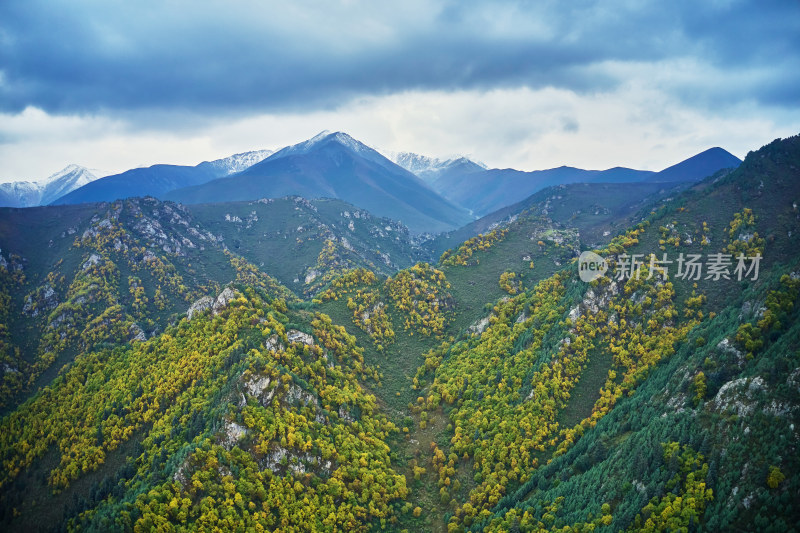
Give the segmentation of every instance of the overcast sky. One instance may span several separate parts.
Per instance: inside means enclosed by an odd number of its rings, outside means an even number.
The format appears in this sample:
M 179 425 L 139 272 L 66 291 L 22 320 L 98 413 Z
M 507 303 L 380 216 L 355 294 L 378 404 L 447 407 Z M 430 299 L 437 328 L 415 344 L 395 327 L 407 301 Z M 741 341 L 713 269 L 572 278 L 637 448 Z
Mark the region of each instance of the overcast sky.
M 277 148 L 304 140 L 324 129 L 345 131 L 374 148 L 445 157 L 462 153 L 493 167 L 533 170 L 563 165 L 600 169 L 621 165 L 657 171 L 712 146 L 720 146 L 740 157 L 774 139 L 800 133 L 800 1 L 655 1 L 449 2 L 303 1 L 83 1 L 0 1 L 0 181 L 42 178 L 72 163 L 111 172 L 158 163 L 192 164 L 252 149 Z

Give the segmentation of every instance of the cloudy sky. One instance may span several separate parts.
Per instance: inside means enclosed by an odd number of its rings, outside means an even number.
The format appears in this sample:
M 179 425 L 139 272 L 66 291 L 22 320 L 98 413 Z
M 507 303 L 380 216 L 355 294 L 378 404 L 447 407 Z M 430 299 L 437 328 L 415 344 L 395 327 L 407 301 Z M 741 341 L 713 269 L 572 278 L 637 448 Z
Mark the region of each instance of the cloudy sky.
M 109 172 L 158 163 L 192 164 L 252 149 L 277 148 L 303 140 L 324 129 L 345 131 L 377 149 L 411 151 L 443 157 L 464 153 L 493 167 L 534 170 L 567 164 L 595 170 L 619 165 L 658 170 L 715 145 L 741 156 L 776 138 L 800 133 L 800 3 L 794 0 L 746 2 L 731 0 L 649 2 L 638 0 L 517 2 L 305 0 L 290 2 L 246 1 L 157 1 L 73 0 L 66 2 L 0 1 L 0 181 L 43 178 L 72 162 Z

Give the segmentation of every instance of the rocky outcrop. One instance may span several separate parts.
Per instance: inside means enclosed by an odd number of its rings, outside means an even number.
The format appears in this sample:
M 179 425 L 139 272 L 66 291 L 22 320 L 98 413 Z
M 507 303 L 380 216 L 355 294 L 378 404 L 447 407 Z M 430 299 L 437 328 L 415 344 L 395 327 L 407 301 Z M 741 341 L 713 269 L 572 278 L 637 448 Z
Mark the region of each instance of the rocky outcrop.
M 303 389 L 297 385 L 291 384 L 284 398 L 285 402 L 290 405 L 297 405 L 312 406 L 316 408 L 319 407 L 319 403 L 315 395 Z
M 717 349 L 722 352 L 733 354 L 737 359 L 739 366 L 743 366 L 745 362 L 745 357 L 744 353 L 737 349 L 733 343 L 727 338 L 725 338 L 717 344 Z
M 228 306 L 231 301 L 236 297 L 234 290 L 227 286 L 217 297 L 213 304 L 212 308 L 215 315 L 223 309 Z
M 223 432 L 219 443 L 224 447 L 229 450 L 235 446 L 248 432 L 247 428 L 238 424 L 238 423 L 232 421 L 228 421 L 223 428 Z
M 312 467 L 315 473 L 325 476 L 329 475 L 333 469 L 334 463 L 330 460 L 324 460 L 308 453 L 298 452 L 295 450 L 288 450 L 280 446 L 276 446 L 265 455 L 261 462 L 262 468 L 271 470 L 272 472 L 279 473 L 287 470 L 296 475 L 301 475 L 307 473 Z
M 138 324 L 134 323 L 129 327 L 129 333 L 131 334 L 130 341 L 145 341 L 147 338 L 145 333 Z
M 308 284 L 315 280 L 322 273 L 318 270 L 313 268 L 309 270 L 304 279 L 304 284 Z
M 309 345 L 313 345 L 314 343 L 313 337 L 311 335 L 304 333 L 300 331 L 291 329 L 287 333 L 287 338 L 290 343 L 299 343 Z
M 81 268 L 82 271 L 86 271 L 93 266 L 97 265 L 102 261 L 102 257 L 94 253 L 92 253 L 88 259 L 83 264 Z
M 214 301 L 213 297 L 208 296 L 204 296 L 194 302 L 190 307 L 187 312 L 187 317 L 190 321 L 196 313 L 200 313 L 209 309 L 213 307 Z
M 277 334 L 273 334 L 265 341 L 265 345 L 266 349 L 276 352 L 280 352 L 286 349 L 281 341 L 279 336 Z
M 177 482 L 183 486 L 186 486 L 190 478 L 189 465 L 189 458 L 188 456 L 178 468 L 173 476 L 173 481 Z
M 276 386 L 272 385 L 271 377 L 265 376 L 253 376 L 252 378 L 244 383 L 244 389 L 247 394 L 257 399 L 262 406 L 266 407 L 270 405 L 276 392 Z
M 54 289 L 49 283 L 46 283 L 27 296 L 22 311 L 24 315 L 31 317 L 36 317 L 45 312 L 50 311 L 58 307 L 59 303 L 57 295 Z
M 215 298 L 208 296 L 202 297 L 194 302 L 187 311 L 187 317 L 190 321 L 194 315 L 210 309 L 212 310 L 213 314 L 217 314 L 230 304 L 230 302 L 236 298 L 236 294 L 234 290 L 228 287 L 227 287 Z
M 582 301 L 576 306 L 570 309 L 568 316 L 569 320 L 574 324 L 579 319 L 582 314 L 587 313 L 595 314 L 601 310 L 607 310 L 613 298 L 618 294 L 619 290 L 617 281 L 611 281 L 611 282 L 594 287 L 587 290 Z M 642 301 L 645 298 L 641 296 Z M 609 320 L 613 320 L 612 316 Z
M 792 411 L 793 407 L 773 400 L 768 404 L 763 402 L 769 390 L 763 378 L 757 376 L 752 378 L 740 378 L 724 383 L 711 402 L 711 409 L 721 413 L 726 412 L 735 414 L 741 417 L 752 415 L 758 409 L 765 414 L 776 416 L 785 416 Z
M 488 326 L 490 321 L 490 317 L 484 317 L 468 327 L 469 331 L 476 334 L 482 334 Z
M 338 412 L 339 418 L 346 422 L 351 423 L 355 421 L 355 418 L 351 412 L 347 405 L 343 404 L 339 406 Z

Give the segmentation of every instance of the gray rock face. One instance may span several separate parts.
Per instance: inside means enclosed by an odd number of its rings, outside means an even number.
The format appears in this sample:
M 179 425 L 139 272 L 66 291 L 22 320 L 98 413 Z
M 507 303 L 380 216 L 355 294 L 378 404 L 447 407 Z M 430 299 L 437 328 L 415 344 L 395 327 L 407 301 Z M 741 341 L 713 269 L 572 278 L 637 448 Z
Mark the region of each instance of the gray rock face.
M 374 305 L 370 308 L 364 311 L 361 315 L 362 322 L 365 324 L 369 324 L 366 329 L 368 334 L 372 335 L 374 330 L 371 325 L 371 318 L 375 315 L 380 312 L 381 309 L 385 307 L 385 304 L 380 301 Z
M 134 323 L 130 326 L 129 331 L 131 335 L 131 341 L 146 341 L 146 335 L 139 325 Z
M 98 254 L 92 253 L 85 263 L 81 266 L 82 271 L 86 271 L 93 266 L 98 264 L 103 260 Z
M 320 271 L 312 268 L 306 275 L 304 279 L 304 283 L 306 284 L 310 283 L 315 279 L 321 274 Z
M 248 393 L 253 396 L 256 397 L 260 396 L 263 391 L 271 384 L 271 380 L 269 376 L 260 376 L 256 377 L 254 376 L 251 380 L 245 383 L 245 387 Z
M 274 334 L 265 341 L 265 345 L 266 349 L 277 352 L 284 351 L 285 347 L 281 341 L 277 334 Z
M 274 472 L 278 470 L 278 468 L 282 463 L 284 459 L 287 455 L 287 451 L 283 447 L 278 446 L 267 454 L 263 461 L 263 466 L 268 469 Z
M 254 376 L 248 381 L 244 383 L 245 391 L 251 396 L 258 399 L 262 406 L 266 407 L 269 406 L 276 392 L 276 386 L 271 386 L 271 379 L 267 376 Z
M 244 427 L 233 421 L 228 421 L 223 429 L 223 433 L 221 437 L 221 445 L 229 450 L 238 443 L 241 438 L 247 434 L 248 430 Z
M 213 304 L 213 312 L 216 314 L 228 305 L 236 296 L 234 291 L 230 287 L 226 287 L 217 297 Z
M 293 405 L 297 405 L 301 404 L 307 406 L 312 406 L 316 408 L 319 406 L 317 398 L 309 392 L 294 384 L 291 384 L 284 399 L 287 404 Z
M 287 338 L 290 343 L 300 343 L 308 345 L 313 345 L 314 343 L 313 337 L 310 335 L 297 330 L 289 330 L 287 333 Z
M 187 484 L 190 476 L 189 471 L 189 457 L 187 457 L 176 471 L 173 476 L 173 480 L 184 486 Z
M 489 317 L 485 317 L 468 327 L 471 333 L 482 334 L 488 326 L 490 321 Z
M 54 288 L 48 283 L 46 283 L 35 291 L 27 296 L 22 310 L 23 314 L 32 317 L 36 317 L 40 314 L 55 309 L 59 304 L 58 298 Z
M 735 347 L 735 345 L 727 338 L 725 338 L 717 344 L 717 349 L 723 352 L 727 352 L 732 354 L 736 356 L 739 366 L 743 366 L 745 362 L 745 357 L 743 353 Z
M 313 468 L 317 473 L 328 476 L 332 470 L 334 465 L 332 461 L 321 458 L 305 452 L 299 452 L 295 450 L 288 450 L 280 446 L 276 446 L 265 456 L 261 462 L 262 467 L 276 473 L 286 470 L 290 471 L 296 475 L 302 475 L 309 471 L 309 468 Z
M 236 298 L 236 294 L 234 290 L 228 287 L 226 287 L 215 299 L 209 296 L 204 296 L 193 303 L 187 311 L 187 317 L 190 321 L 194 315 L 209 309 L 216 315 L 223 309 L 228 306 L 231 301 Z
M 187 312 L 187 317 L 190 321 L 196 313 L 200 313 L 211 308 L 214 303 L 214 299 L 209 296 L 204 296 L 199 299 L 193 303 L 190 307 Z
M 355 419 L 352 415 L 347 405 L 341 404 L 338 410 L 338 414 L 340 418 L 346 422 L 351 423 L 355 421 Z
M 759 376 L 752 378 L 740 378 L 732 380 L 722 385 L 711 403 L 712 409 L 721 412 L 729 411 L 734 413 L 741 417 L 748 416 L 754 412 L 762 395 L 767 389 L 765 381 Z M 781 411 L 780 406 L 767 406 L 762 410 L 765 412 L 776 411 L 776 413 Z
M 1 367 L 4 373 L 18 373 L 21 371 L 15 367 L 6 363 L 3 363 Z

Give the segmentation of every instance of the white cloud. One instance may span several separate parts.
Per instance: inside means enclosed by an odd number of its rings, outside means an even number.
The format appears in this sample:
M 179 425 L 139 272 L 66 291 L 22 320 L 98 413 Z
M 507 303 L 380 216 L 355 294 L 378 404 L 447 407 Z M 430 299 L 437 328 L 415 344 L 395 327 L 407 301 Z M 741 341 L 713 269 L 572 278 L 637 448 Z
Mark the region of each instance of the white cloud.
M 440 157 L 465 154 L 494 167 L 530 170 L 566 165 L 597 170 L 617 166 L 659 170 L 712 146 L 720 146 L 740 157 L 777 137 L 797 134 L 800 129 L 800 113 L 773 112 L 754 103 L 735 104 L 717 112 L 684 106 L 681 101 L 644 80 L 631 77 L 631 81 L 611 92 L 580 94 L 561 89 L 496 89 L 488 91 L 412 91 L 389 95 L 358 98 L 335 109 L 302 113 L 264 114 L 235 119 L 197 119 L 190 128 L 171 129 L 167 120 L 159 129 L 140 130 L 122 120 L 99 116 L 52 116 L 32 107 L 17 115 L 0 116 L 0 180 L 42 178 L 72 162 L 117 173 L 136 166 L 165 163 L 190 165 L 244 151 L 262 148 L 279 148 L 305 139 L 324 129 L 345 131 L 369 145 L 386 150 L 407 150 Z

